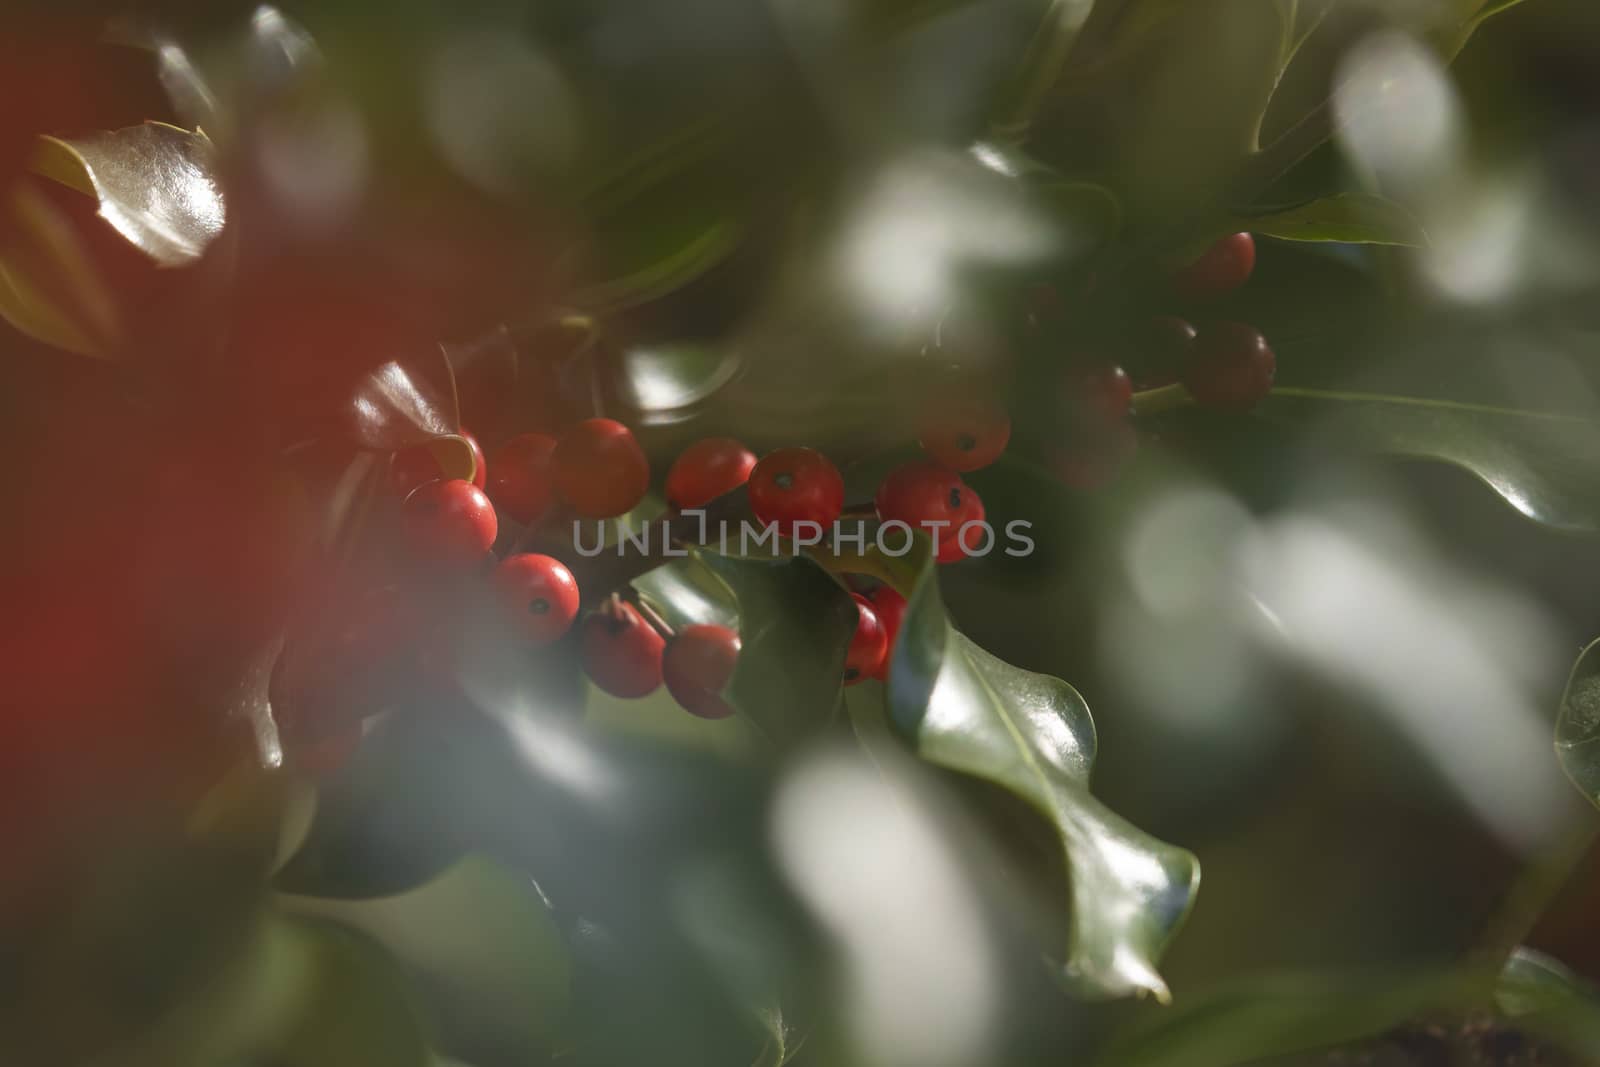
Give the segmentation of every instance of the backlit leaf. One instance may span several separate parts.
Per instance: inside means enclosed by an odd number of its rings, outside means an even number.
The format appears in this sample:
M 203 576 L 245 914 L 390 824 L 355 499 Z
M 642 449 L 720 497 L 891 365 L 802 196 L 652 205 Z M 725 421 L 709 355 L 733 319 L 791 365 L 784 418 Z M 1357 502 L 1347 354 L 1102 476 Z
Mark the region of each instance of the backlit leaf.
M 1567 531 L 1589 533 L 1600 530 L 1600 499 L 1592 492 L 1600 466 L 1600 424 L 1581 418 L 1416 397 L 1279 387 L 1257 408 L 1258 415 L 1275 422 L 1324 433 L 1340 447 L 1450 463 L 1475 475 L 1520 513 L 1545 525 Z
M 42 136 L 32 166 L 36 172 L 99 200 L 99 214 L 128 241 L 164 267 L 182 266 L 197 261 L 225 226 L 226 212 L 223 193 L 215 172 L 214 150 L 206 135 L 151 121 L 142 125 L 67 140 Z
M 1399 204 L 1381 197 L 1358 193 L 1345 193 L 1273 211 L 1243 215 L 1231 221 L 1228 228 L 1293 241 L 1333 242 L 1409 246 L 1420 246 L 1427 243 L 1427 236 L 1414 216 Z

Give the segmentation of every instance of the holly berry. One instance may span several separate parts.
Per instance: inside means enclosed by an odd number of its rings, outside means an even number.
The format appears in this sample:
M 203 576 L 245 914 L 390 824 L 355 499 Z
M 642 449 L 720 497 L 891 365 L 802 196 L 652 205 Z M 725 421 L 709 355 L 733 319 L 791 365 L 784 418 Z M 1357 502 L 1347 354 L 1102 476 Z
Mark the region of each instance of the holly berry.
M 697 508 L 745 484 L 757 462 L 755 455 L 740 442 L 730 437 L 703 439 L 690 446 L 680 454 L 669 470 L 665 488 L 668 502 L 677 509 Z
M 546 555 L 523 553 L 507 557 L 495 569 L 493 581 L 501 600 L 521 634 L 536 646 L 552 643 L 565 634 L 578 614 L 580 599 L 578 584 L 568 568 L 558 560 Z
M 1068 393 L 1070 407 L 1080 422 L 1096 425 L 1116 423 L 1125 420 L 1130 412 L 1133 392 L 1131 379 L 1119 365 L 1107 364 L 1078 371 L 1069 376 Z
M 1217 241 L 1197 259 L 1174 275 L 1173 284 L 1178 293 L 1186 299 L 1196 300 L 1220 297 L 1240 287 L 1249 279 L 1255 266 L 1256 250 L 1252 235 L 1246 232 L 1229 235 Z
M 866 595 L 884 630 L 886 638 L 886 650 L 882 665 L 876 675 L 880 678 L 885 677 L 890 660 L 901 626 L 907 606 L 907 600 L 889 585 L 880 585 Z
M 396 496 L 403 499 L 419 486 L 428 482 L 444 479 L 446 472 L 429 445 L 418 445 L 398 451 L 391 460 L 390 485 Z M 476 438 L 464 429 L 457 432 L 466 441 L 474 460 L 474 473 L 471 482 L 481 490 L 485 487 L 487 465 L 481 448 Z
M 732 715 L 734 710 L 721 696 L 734 672 L 741 647 L 740 637 L 727 627 L 710 624 L 694 624 L 681 629 L 667 645 L 662 666 L 665 683 L 671 695 L 684 709 L 700 718 L 721 719 Z
M 616 517 L 634 508 L 647 492 L 650 476 L 648 460 L 631 431 L 625 425 L 610 419 L 596 418 L 583 421 L 570 429 L 560 438 L 553 455 L 556 488 L 577 513 L 586 518 L 598 519 Z
M 525 525 L 537 521 L 548 510 L 554 490 L 553 455 L 558 444 L 553 437 L 538 433 L 528 433 L 512 438 L 498 448 L 487 488 L 489 497 L 499 509 L 516 521 Z
M 800 522 L 811 522 L 826 530 L 834 524 L 843 510 L 844 496 L 843 480 L 835 465 L 819 452 L 806 447 L 790 447 L 774 451 L 758 462 L 750 474 L 747 489 L 751 510 L 761 524 L 776 524 L 781 535 L 793 537 Z
M 950 563 L 962 558 L 983 542 L 984 530 L 975 527 L 962 530 L 970 523 L 981 523 L 985 513 L 980 497 L 967 486 L 957 474 L 929 461 L 915 461 L 895 469 L 882 481 L 875 498 L 876 509 L 881 522 L 899 521 L 935 539 L 937 562 Z
M 597 687 L 614 696 L 625 698 L 639 698 L 652 692 L 662 683 L 664 640 L 632 605 L 619 600 L 613 600 L 584 620 L 581 633 L 581 658 L 585 672 Z
M 991 398 L 976 397 L 940 403 L 920 434 L 919 443 L 930 458 L 953 471 L 968 472 L 990 465 L 1003 453 L 1010 438 L 1011 422 L 1005 410 Z
M 1225 322 L 1207 326 L 1197 336 L 1182 380 L 1199 405 L 1219 411 L 1240 412 L 1247 411 L 1261 401 L 1270 391 L 1275 374 L 1275 356 L 1260 332 L 1245 324 Z
M 494 543 L 498 530 L 496 513 L 486 494 L 469 481 L 453 479 L 426 483 L 414 490 L 404 501 L 402 519 L 404 535 L 412 551 L 418 558 L 450 566 L 468 567 L 481 561 Z
M 859 593 L 851 593 L 859 612 L 857 626 L 847 651 L 844 676 L 844 685 L 853 685 L 880 674 L 884 667 L 888 650 L 888 635 L 871 602 Z

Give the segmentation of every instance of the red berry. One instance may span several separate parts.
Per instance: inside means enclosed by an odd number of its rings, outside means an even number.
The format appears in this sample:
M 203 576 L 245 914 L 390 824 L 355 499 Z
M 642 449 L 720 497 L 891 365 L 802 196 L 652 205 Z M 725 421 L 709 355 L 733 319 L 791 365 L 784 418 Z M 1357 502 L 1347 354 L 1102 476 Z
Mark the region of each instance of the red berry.
M 967 472 L 991 465 L 1003 452 L 1010 438 L 1011 423 L 1004 409 L 990 397 L 971 397 L 939 403 L 920 435 L 919 445 L 931 458 L 951 470 Z
M 414 554 L 419 558 L 451 566 L 468 567 L 482 561 L 497 537 L 497 517 L 488 497 L 469 481 L 455 480 L 429 482 L 417 488 L 404 500 L 402 521 L 406 539 Z
M 552 460 L 557 444 L 555 438 L 539 433 L 528 433 L 513 438 L 498 448 L 487 490 L 496 507 L 518 522 L 526 525 L 535 522 L 545 514 L 552 500 L 554 472 Z
M 720 625 L 696 624 L 681 629 L 666 647 L 663 666 L 665 684 L 673 697 L 684 709 L 701 718 L 722 719 L 732 715 L 734 710 L 721 695 L 734 674 L 741 646 L 740 637 L 733 631 Z
M 1188 299 L 1204 299 L 1222 296 L 1242 286 L 1250 277 L 1254 269 L 1256 253 L 1253 237 L 1248 232 L 1229 235 L 1217 241 L 1197 259 L 1174 275 L 1173 284 L 1179 294 Z
M 750 474 L 747 488 L 751 510 L 761 524 L 777 524 L 780 534 L 793 537 L 800 522 L 814 522 L 825 531 L 833 526 L 843 509 L 844 495 L 843 480 L 834 464 L 818 451 L 803 447 L 790 447 L 774 451 L 758 462 Z
M 523 636 L 536 646 L 554 642 L 566 633 L 579 611 L 580 595 L 577 583 L 569 569 L 558 560 L 546 555 L 523 553 L 507 557 L 495 569 L 493 580 L 509 618 L 513 620 Z
M 650 475 L 648 461 L 631 431 L 620 423 L 610 419 L 596 418 L 579 423 L 563 435 L 554 452 L 555 483 L 561 494 L 580 516 L 595 519 L 616 517 L 634 508 L 648 490 Z
M 1275 374 L 1275 356 L 1260 332 L 1247 325 L 1225 322 L 1208 326 L 1197 335 L 1183 379 L 1196 402 L 1204 407 L 1222 411 L 1239 412 L 1247 411 L 1261 401 L 1270 391 Z
M 586 674 L 597 687 L 614 696 L 625 698 L 638 698 L 653 692 L 662 682 L 664 640 L 630 603 L 613 601 L 584 619 L 581 636 L 581 657 Z
M 481 490 L 486 488 L 487 466 L 484 453 L 476 437 L 463 428 L 457 432 L 466 442 L 471 452 L 474 463 L 474 472 L 471 480 L 473 485 Z
M 871 602 L 858 593 L 851 593 L 858 610 L 858 622 L 847 652 L 844 676 L 844 683 L 851 686 L 881 673 L 885 664 L 888 648 L 888 635 Z
M 867 595 L 867 596 L 886 634 L 886 654 L 877 676 L 881 678 L 886 675 L 891 655 L 898 636 L 907 606 L 907 600 L 889 585 L 881 585 Z
M 678 509 L 696 508 L 745 484 L 756 464 L 756 456 L 739 441 L 729 438 L 707 438 L 692 444 L 680 454 L 668 473 L 665 489 L 669 503 Z
M 916 461 L 897 468 L 888 475 L 878 489 L 875 500 L 878 517 L 884 522 L 899 521 L 935 540 L 935 557 L 940 564 L 953 562 L 976 550 L 985 541 L 985 532 L 981 527 L 985 512 L 980 497 L 964 483 L 959 475 L 929 461 Z
M 1069 376 L 1068 393 L 1070 405 L 1079 422 L 1100 425 L 1119 422 L 1127 418 L 1131 407 L 1133 390 L 1130 378 L 1120 366 L 1108 364 L 1076 372 Z

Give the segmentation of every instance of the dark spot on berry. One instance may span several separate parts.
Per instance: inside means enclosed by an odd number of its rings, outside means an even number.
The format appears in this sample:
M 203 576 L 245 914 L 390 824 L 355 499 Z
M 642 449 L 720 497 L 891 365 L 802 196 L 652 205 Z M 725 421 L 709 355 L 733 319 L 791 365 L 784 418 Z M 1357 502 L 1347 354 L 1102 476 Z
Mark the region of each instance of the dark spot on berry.
M 957 435 L 955 443 L 958 449 L 964 452 L 969 452 L 975 449 L 978 441 L 974 435 L 966 433 L 962 433 Z
M 547 600 L 543 598 L 538 598 L 530 602 L 529 607 L 530 614 L 541 615 L 548 613 L 550 606 Z
M 774 478 L 774 483 L 778 489 L 787 490 L 792 489 L 794 482 L 794 476 L 789 472 L 784 472 L 777 474 Z
M 848 668 L 844 674 L 844 679 L 847 681 L 852 681 L 859 677 L 860 673 L 858 669 L 854 668 Z
M 951 488 L 949 496 L 949 506 L 951 510 L 959 510 L 962 503 L 960 488 Z

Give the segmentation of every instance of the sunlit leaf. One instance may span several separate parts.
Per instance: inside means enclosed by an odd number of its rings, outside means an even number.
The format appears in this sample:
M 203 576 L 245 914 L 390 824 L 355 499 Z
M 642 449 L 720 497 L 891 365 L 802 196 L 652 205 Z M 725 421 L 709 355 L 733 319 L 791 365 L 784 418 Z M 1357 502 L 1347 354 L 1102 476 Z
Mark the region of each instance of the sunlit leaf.
M 687 410 L 705 401 L 731 380 L 739 369 L 739 360 L 736 354 L 722 347 L 689 343 L 676 343 L 656 346 L 636 346 L 617 353 L 614 378 L 619 400 L 639 414 L 637 421 L 647 423 L 674 421 L 685 416 Z
M 1592 491 L 1600 462 L 1600 424 L 1581 418 L 1405 396 L 1280 387 L 1257 410 L 1261 416 L 1278 423 L 1324 433 L 1340 447 L 1444 462 L 1460 467 L 1483 481 L 1519 512 L 1542 524 L 1563 530 L 1588 533 L 1600 530 L 1600 499 Z
M 1572 669 L 1560 706 L 1556 728 L 1556 751 L 1564 771 L 1576 787 L 1593 803 L 1600 807 L 1600 640 L 1585 648 Z
M 103 358 L 115 355 L 121 336 L 121 317 L 112 295 L 69 220 L 37 190 L 18 184 L 3 207 L 10 217 L 0 228 L 0 316 L 24 334 L 66 351 Z
M 32 164 L 34 171 L 99 200 L 99 214 L 122 236 L 161 266 L 182 266 L 198 260 L 224 227 L 226 215 L 223 193 L 215 172 L 214 150 L 204 134 L 153 122 L 142 125 L 68 140 L 43 136 Z
M 570 1004 L 571 970 L 566 948 L 548 905 L 530 879 L 482 856 L 469 856 L 425 884 L 401 894 L 361 902 L 286 896 L 283 906 L 295 913 L 333 920 L 372 937 L 396 959 L 426 999 L 429 1015 L 438 1022 L 441 1047 L 472 1060 L 481 1050 L 530 1060 L 550 1051 Z
M 1227 1067 L 1346 1044 L 1381 1033 L 1426 1011 L 1456 1006 L 1473 987 L 1463 974 L 1403 969 L 1394 971 L 1273 973 L 1239 980 L 1218 988 L 1183 998 L 1175 1007 L 1115 1040 L 1097 1062 L 1097 1067 Z
M 447 477 L 471 480 L 474 472 L 474 460 L 469 446 L 459 435 L 460 424 L 454 378 L 442 348 L 430 348 L 428 354 L 434 362 L 427 367 L 391 359 L 368 374 L 346 409 L 348 432 L 358 446 L 385 453 L 420 445 L 430 448 Z
M 1231 221 L 1229 228 L 1292 241 L 1331 242 L 1411 246 L 1427 244 L 1427 237 L 1417 219 L 1398 203 L 1371 194 L 1345 193 L 1286 208 L 1241 216 Z
M 1156 969 L 1157 961 L 1191 907 L 1199 877 L 1199 864 L 1189 852 L 1147 836 L 1102 805 L 1087 790 L 1096 743 L 1093 723 L 1083 698 L 1065 681 L 1010 666 L 975 645 L 951 625 L 940 597 L 936 569 L 927 563 L 928 545 L 919 539 L 920 562 L 893 560 L 897 583 L 911 595 L 891 664 L 888 691 L 891 721 L 922 758 L 941 766 L 999 784 L 1039 810 L 1052 823 L 1064 849 L 1071 882 L 1070 941 L 1061 954 L 1062 978 L 1070 987 L 1090 995 L 1152 994 L 1166 1001 L 1168 988 Z

